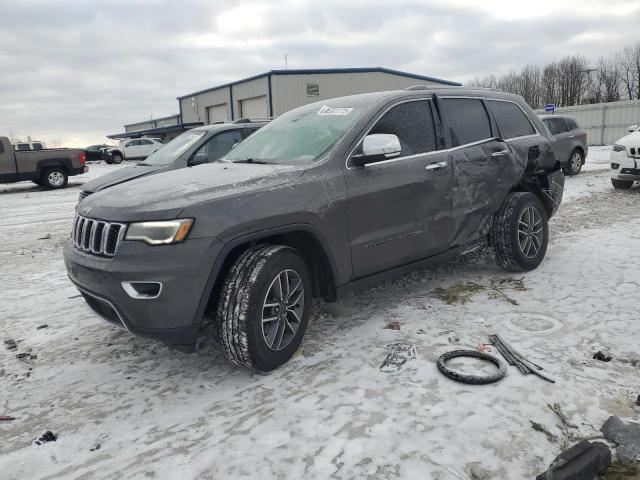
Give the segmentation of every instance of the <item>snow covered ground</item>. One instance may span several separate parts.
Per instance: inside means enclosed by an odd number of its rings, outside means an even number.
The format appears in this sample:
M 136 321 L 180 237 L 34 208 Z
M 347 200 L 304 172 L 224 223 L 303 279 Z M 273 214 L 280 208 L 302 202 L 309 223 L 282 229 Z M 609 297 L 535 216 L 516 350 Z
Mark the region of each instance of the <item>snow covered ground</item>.
M 93 165 L 87 175 L 71 178 L 72 188 L 46 192 L 28 183 L 0 186 L 0 340 L 16 340 L 17 350 L 0 343 L 0 414 L 16 417 L 14 421 L 0 421 L 0 477 L 4 479 L 45 479 L 154 478 L 161 479 L 280 478 L 525 479 L 544 471 L 568 438 L 594 435 L 610 414 L 637 419 L 640 409 L 633 406 L 640 391 L 638 297 L 640 286 L 640 188 L 616 192 L 610 185 L 605 148 L 592 148 L 583 174 L 566 180 L 565 203 L 550 225 L 552 235 L 546 259 L 538 270 L 512 278 L 523 278 L 527 290 L 506 292 L 518 305 L 478 292 L 466 303 L 447 304 L 434 295 L 434 289 L 468 281 L 483 283 L 509 277 L 494 264 L 487 250 L 374 287 L 337 304 L 317 304 L 303 346 L 289 364 L 266 376 L 235 368 L 204 338 L 202 348 L 193 355 L 180 354 L 152 341 L 136 338 L 95 318 L 66 277 L 61 255 L 73 215 L 80 183 L 119 166 Z M 545 368 L 558 382 L 552 385 L 534 376 L 523 376 L 512 366 L 503 382 L 485 386 L 468 386 L 450 381 L 437 371 L 434 360 L 444 352 L 458 348 L 477 348 L 492 332 L 501 334 L 514 348 Z M 417 355 L 394 374 L 379 371 L 391 343 L 415 344 Z M 546 405 L 558 403 L 576 429 L 562 430 L 559 418 Z M 58 441 L 38 446 L 31 442 L 48 429 L 58 435 Z M 607 364 L 592 359 L 593 353 L 606 348 L 615 358 Z M 531 420 L 545 426 L 555 439 L 531 428 Z M 32 363 L 16 358 L 17 353 L 32 353 Z M 459 369 L 473 368 L 472 362 L 458 362 Z M 395 320 L 400 330 L 384 328 Z

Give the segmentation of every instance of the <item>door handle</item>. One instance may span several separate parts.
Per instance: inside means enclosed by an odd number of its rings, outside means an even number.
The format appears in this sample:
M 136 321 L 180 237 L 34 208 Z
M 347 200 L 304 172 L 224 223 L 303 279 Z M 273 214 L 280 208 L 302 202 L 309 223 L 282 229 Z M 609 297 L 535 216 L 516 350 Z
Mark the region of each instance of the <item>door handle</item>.
M 508 149 L 505 149 L 500 151 L 494 152 L 490 155 L 493 157 L 496 157 L 510 155 L 511 153 L 512 152 Z
M 441 161 L 443 162 L 439 162 L 428 165 L 425 168 L 425 170 L 429 171 L 433 171 L 441 169 L 446 167 L 447 166 L 447 162 L 445 161 Z

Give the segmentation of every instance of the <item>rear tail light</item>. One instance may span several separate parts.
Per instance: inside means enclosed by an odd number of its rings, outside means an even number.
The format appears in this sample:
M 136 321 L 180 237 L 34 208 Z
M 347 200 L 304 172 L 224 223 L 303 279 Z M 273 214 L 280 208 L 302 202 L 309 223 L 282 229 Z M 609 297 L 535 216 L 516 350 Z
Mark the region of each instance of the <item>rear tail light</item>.
M 84 151 L 81 151 L 79 155 L 79 161 L 81 165 L 84 165 L 86 161 L 86 155 Z

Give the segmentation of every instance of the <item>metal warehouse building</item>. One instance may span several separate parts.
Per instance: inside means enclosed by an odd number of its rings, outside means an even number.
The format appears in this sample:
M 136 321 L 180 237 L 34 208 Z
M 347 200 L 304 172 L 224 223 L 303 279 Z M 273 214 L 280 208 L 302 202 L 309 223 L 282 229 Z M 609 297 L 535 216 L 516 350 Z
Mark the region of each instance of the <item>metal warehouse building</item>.
M 247 78 L 203 90 L 177 98 L 180 113 L 171 116 L 125 125 L 125 132 L 109 135 L 109 138 L 118 139 L 147 136 L 155 136 L 169 140 L 188 129 L 199 125 L 231 121 L 247 117 L 274 117 L 299 106 L 323 100 L 347 95 L 380 91 L 403 89 L 417 84 L 461 86 L 456 82 L 379 67 L 371 68 L 310 69 L 300 70 L 274 70 Z
M 401 89 L 417 84 L 440 85 L 461 85 L 455 82 L 383 68 L 344 68 L 339 69 L 289 70 L 274 70 L 241 80 L 178 97 L 181 118 L 184 123 L 201 122 L 207 124 L 234 120 L 245 117 L 274 117 L 299 106 L 325 99 L 360 93 Z

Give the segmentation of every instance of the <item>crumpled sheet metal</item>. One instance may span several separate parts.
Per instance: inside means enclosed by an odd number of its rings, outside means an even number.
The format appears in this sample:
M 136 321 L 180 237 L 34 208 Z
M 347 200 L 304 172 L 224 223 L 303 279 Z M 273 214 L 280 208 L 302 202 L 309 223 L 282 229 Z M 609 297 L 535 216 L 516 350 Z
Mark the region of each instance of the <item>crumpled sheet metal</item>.
M 488 221 L 497 210 L 509 191 L 519 183 L 525 174 L 528 160 L 515 149 L 511 147 L 512 155 L 491 156 L 503 148 L 505 144 L 495 141 L 491 141 L 451 152 L 451 160 L 453 167 L 453 200 L 452 217 L 455 223 L 453 244 L 463 244 L 479 230 L 485 234 L 490 226 Z

